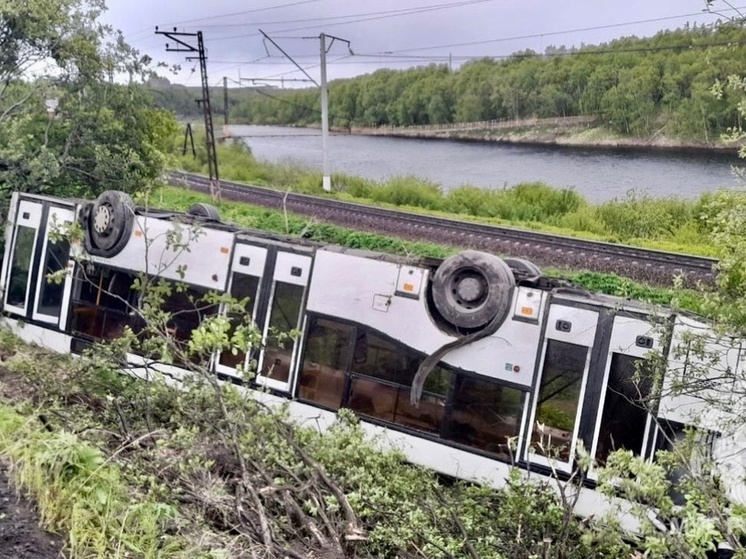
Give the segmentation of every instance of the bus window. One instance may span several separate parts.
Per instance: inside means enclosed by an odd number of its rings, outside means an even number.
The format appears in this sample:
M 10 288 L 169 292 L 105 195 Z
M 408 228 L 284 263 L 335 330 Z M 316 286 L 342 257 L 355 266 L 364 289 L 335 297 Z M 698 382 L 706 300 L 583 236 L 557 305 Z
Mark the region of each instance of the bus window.
M 531 441 L 537 454 L 569 462 L 574 447 L 573 440 L 576 429 L 582 388 L 588 353 L 587 347 L 550 339 L 547 343 Z
M 639 382 L 635 379 L 638 364 L 643 363 L 645 359 L 618 353 L 613 353 L 606 387 L 595 458 L 600 465 L 604 465 L 609 454 L 615 450 L 621 449 L 630 450 L 636 455 L 641 454 L 648 425 L 648 414 L 644 404 L 650 393 L 651 383 L 650 378 L 642 378 Z
M 301 325 L 301 309 L 305 286 L 278 281 L 274 285 L 272 304 L 265 331 L 265 344 L 259 381 L 272 385 L 277 388 L 287 390 L 290 379 L 290 373 L 298 342 L 285 337 L 292 331 L 299 329 Z
M 354 327 L 327 319 L 318 318 L 314 320 L 307 332 L 305 342 L 305 352 L 301 368 L 299 384 L 299 397 L 304 400 L 310 401 L 331 409 L 338 409 L 341 405 Z
M 354 375 L 351 381 L 348 406 L 359 414 L 377 418 L 384 421 L 427 432 L 440 433 L 445 411 L 445 402 L 451 380 L 451 373 L 445 369 L 438 367 L 429 374 L 424 386 L 424 391 L 419 406 L 412 406 L 410 402 L 410 392 L 412 381 L 422 359 L 420 355 L 398 343 L 384 339 L 361 329 L 356 337 L 353 364 Z M 359 334 L 365 332 L 364 336 Z
M 98 340 L 105 339 L 115 339 L 121 336 L 125 326 L 130 325 L 132 305 L 134 297 L 131 287 L 135 279 L 133 275 L 99 266 L 80 267 L 76 277 L 72 305 L 72 331 L 87 338 Z
M 498 455 L 501 459 L 510 460 L 509 440 L 519 435 L 525 400 L 525 393 L 515 389 L 503 386 L 491 380 L 458 375 L 456 381 L 452 399 L 452 406 L 445 437 L 455 442 L 483 450 Z
M 49 276 L 58 272 L 66 268 L 69 259 L 70 245 L 67 240 L 61 239 L 56 241 L 49 239 L 42 269 L 43 271 L 43 276 L 40 280 L 40 293 L 38 297 L 38 305 L 36 311 L 40 314 L 55 317 L 59 317 L 65 288 L 64 282 L 60 281 L 49 281 Z
M 16 232 L 16 236 L 8 285 L 6 304 L 16 307 L 19 309 L 25 309 L 28 295 L 29 277 L 31 265 L 36 239 L 36 229 L 30 227 L 19 225 Z
M 254 316 L 260 278 L 240 273 L 234 273 L 230 292 L 232 297 L 241 300 L 248 298 L 248 305 L 246 312 Z M 220 356 L 219 364 L 233 369 L 240 364 L 245 364 L 246 358 L 246 352 L 238 351 L 235 355 L 229 351 L 225 351 Z M 244 317 L 238 316 L 230 316 L 231 321 L 234 325 L 239 322 L 243 322 Z M 230 335 L 233 333 L 233 326 L 231 330 Z

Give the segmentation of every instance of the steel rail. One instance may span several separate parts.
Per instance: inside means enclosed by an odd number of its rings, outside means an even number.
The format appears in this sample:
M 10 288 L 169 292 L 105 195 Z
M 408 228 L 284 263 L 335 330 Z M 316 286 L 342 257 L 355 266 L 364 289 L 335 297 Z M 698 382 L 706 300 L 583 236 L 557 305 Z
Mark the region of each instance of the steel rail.
M 670 284 L 674 274 L 683 274 L 693 286 L 697 281 L 712 282 L 717 259 L 642 248 L 533 231 L 413 213 L 323 197 L 282 191 L 265 187 L 223 180 L 221 184 L 223 198 L 274 208 L 280 208 L 344 226 L 390 234 L 410 239 L 446 243 L 464 248 L 479 248 L 496 251 L 508 256 L 528 258 L 545 265 L 578 267 L 605 272 L 614 272 L 636 279 L 662 284 Z M 173 171 L 168 178 L 171 184 L 209 193 L 209 179 L 201 175 Z

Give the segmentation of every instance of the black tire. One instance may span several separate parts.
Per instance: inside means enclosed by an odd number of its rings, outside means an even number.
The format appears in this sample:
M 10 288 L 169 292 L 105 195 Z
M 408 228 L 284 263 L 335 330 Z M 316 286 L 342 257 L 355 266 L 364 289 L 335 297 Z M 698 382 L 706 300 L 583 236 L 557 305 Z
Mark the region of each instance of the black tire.
M 135 209 L 134 203 L 128 194 L 122 192 L 109 190 L 102 193 L 90 207 L 86 215 L 86 250 L 90 253 L 97 256 L 111 257 L 121 252 L 128 242 L 130 238 L 134 221 Z
M 521 277 L 521 279 L 530 278 L 541 277 L 541 269 L 535 264 L 528 260 L 520 258 L 504 258 L 503 260 L 515 273 Z
M 493 321 L 497 316 L 500 323 L 507 317 L 510 307 L 515 279 L 511 270 L 501 259 L 491 254 L 468 250 L 449 257 L 438 268 L 432 280 L 432 298 L 435 307 L 443 319 L 456 328 L 472 330 L 482 328 Z
M 191 205 L 187 212 L 188 215 L 196 216 L 205 218 L 214 221 L 220 221 L 220 215 L 218 209 L 214 206 L 210 204 L 202 203 L 198 203 Z

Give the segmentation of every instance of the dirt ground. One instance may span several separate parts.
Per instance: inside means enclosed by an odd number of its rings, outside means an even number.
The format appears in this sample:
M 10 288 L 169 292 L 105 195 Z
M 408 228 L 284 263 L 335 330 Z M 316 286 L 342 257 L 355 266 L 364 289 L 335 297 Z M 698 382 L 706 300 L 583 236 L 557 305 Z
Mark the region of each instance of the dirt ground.
M 39 527 L 39 519 L 31 504 L 25 498 L 20 498 L 8 481 L 6 466 L 0 457 L 0 559 L 52 559 L 64 557 L 61 552 L 63 541 L 61 537 L 46 532 Z

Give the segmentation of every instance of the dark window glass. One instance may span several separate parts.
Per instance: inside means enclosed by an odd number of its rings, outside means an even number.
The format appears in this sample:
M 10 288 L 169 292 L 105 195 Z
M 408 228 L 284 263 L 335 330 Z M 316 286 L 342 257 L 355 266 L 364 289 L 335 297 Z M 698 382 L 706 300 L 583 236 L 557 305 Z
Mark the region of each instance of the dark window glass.
M 439 432 L 443 419 L 446 396 L 452 379 L 449 371 L 439 367 L 431 371 L 426 380 L 419 406 L 415 407 L 410 404 L 410 391 L 413 379 L 423 357 L 400 343 L 384 339 L 359 327 L 353 349 L 353 370 L 355 375 L 352 381 L 347 405 L 358 413 L 401 425 L 430 432 Z
M 171 294 L 163 302 L 162 310 L 171 315 L 167 324 L 168 334 L 174 338 L 182 351 L 186 353 L 189 340 L 191 339 L 192 333 L 206 317 L 216 314 L 219 305 L 209 303 L 204 300 L 207 290 L 190 286 L 172 284 Z
M 133 275 L 97 266 L 80 267 L 76 277 L 73 292 L 72 317 L 72 329 L 76 334 L 93 339 L 115 339 L 120 337 L 125 327 L 130 326 L 136 333 L 141 327 L 135 323 L 135 319 L 131 312 L 136 295 L 131 287 L 135 279 Z
M 407 351 L 405 347 L 392 341 L 387 340 L 366 331 L 361 328 L 355 341 L 354 360 L 353 368 L 355 372 L 399 384 L 410 385 L 419 365 L 421 358 Z
M 269 318 L 269 330 L 265 346 L 263 364 L 261 374 L 266 377 L 282 382 L 289 382 L 292 354 L 295 343 L 292 339 L 285 339 L 288 333 L 299 328 L 302 301 L 304 290 L 303 286 L 281 282 L 276 282 L 273 300 Z
M 447 438 L 456 442 L 493 453 L 506 460 L 510 460 L 509 440 L 519 434 L 525 399 L 525 394 L 518 390 L 499 385 L 493 381 L 468 377 L 459 375 L 456 380 L 452 401 L 453 402 L 446 433 Z
M 48 243 L 43 266 L 44 274 L 41 285 L 41 291 L 39 296 L 37 312 L 45 315 L 57 317 L 60 315 L 62 300 L 64 289 L 64 281 L 49 281 L 49 276 L 58 272 L 66 268 L 69 257 L 70 246 L 68 240 L 62 240 L 54 241 L 50 239 Z
M 421 362 L 422 357 L 402 344 L 379 337 L 360 328 L 356 338 L 353 356 L 353 372 L 377 378 L 401 385 L 410 386 Z M 450 374 L 442 368 L 435 368 L 427 377 L 424 387 L 424 391 L 446 396 L 450 382 Z
M 605 397 L 596 455 L 596 459 L 599 464 L 604 465 L 610 452 L 619 449 L 631 450 L 636 456 L 641 453 L 648 413 L 642 403 L 649 397 L 651 383 L 642 370 L 640 375 L 636 375 L 638 363 L 644 363 L 643 359 L 622 354 L 613 353 Z
M 439 433 L 443 418 L 445 407 L 445 398 L 433 394 L 423 393 L 418 407 L 414 407 L 410 402 L 410 387 L 381 382 L 371 378 L 356 376 L 352 378 L 348 406 L 354 411 L 362 415 L 376 418 L 388 422 L 424 431 Z
M 16 233 L 16 243 L 14 249 L 12 263 L 8 283 L 7 304 L 25 309 L 27 296 L 30 270 L 36 236 L 36 229 L 25 226 L 18 226 Z
M 248 298 L 249 301 L 246 310 L 247 313 L 252 314 L 255 306 L 260 278 L 239 273 L 234 273 L 231 290 L 232 297 L 241 300 Z M 234 367 L 245 362 L 246 356 L 245 352 L 237 352 L 235 355 L 228 351 L 221 353 L 220 360 L 220 364 L 230 367 Z M 244 317 L 235 316 L 237 317 L 230 317 L 233 324 L 244 321 Z M 230 333 L 232 336 L 233 328 Z
M 586 347 L 548 339 L 537 405 L 536 417 L 531 440 L 537 453 L 569 461 L 573 435 L 579 407 L 580 394 L 588 349 Z
M 315 319 L 308 330 L 305 340 L 305 349 L 299 383 L 299 397 L 332 409 L 338 409 L 341 403 L 344 388 L 346 371 L 354 333 L 354 327 L 325 319 Z

